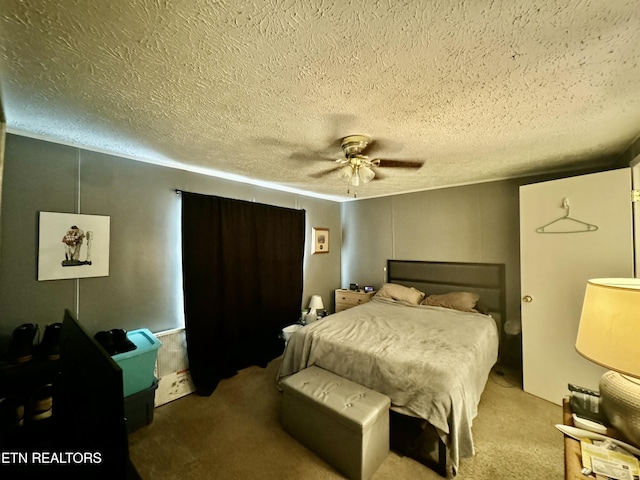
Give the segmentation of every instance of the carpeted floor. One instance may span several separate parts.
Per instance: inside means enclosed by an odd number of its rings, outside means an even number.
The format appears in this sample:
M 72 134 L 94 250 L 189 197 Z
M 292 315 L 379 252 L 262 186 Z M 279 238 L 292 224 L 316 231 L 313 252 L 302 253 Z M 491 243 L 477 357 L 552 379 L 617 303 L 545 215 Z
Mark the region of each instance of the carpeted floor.
M 182 479 L 294 479 L 319 480 L 343 478 L 339 473 L 284 432 L 280 424 L 281 393 L 276 388 L 275 380 L 280 361 L 278 357 L 265 368 L 252 367 L 221 383 L 211 397 L 202 397 L 192 394 L 155 409 L 153 423 L 131 434 L 129 438 L 131 458 L 143 480 Z M 553 426 L 562 421 L 561 407 L 522 392 L 517 378 L 492 372 L 486 387 L 473 428 L 476 456 L 462 460 L 457 478 L 463 480 L 528 478 L 550 480 L 563 478 L 563 435 Z M 396 479 L 442 479 L 435 472 L 409 458 L 391 452 L 371 480 Z

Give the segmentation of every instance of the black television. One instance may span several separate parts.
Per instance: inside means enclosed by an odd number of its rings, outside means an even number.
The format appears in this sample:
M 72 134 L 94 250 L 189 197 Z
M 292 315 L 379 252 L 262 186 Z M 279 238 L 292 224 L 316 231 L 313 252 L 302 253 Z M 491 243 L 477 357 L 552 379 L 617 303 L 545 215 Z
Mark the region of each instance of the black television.
M 57 362 L 51 377 L 47 377 L 52 385 L 52 401 L 53 415 L 47 419 L 0 431 L 0 450 L 3 455 L 0 464 L 0 479 L 11 478 L 118 479 L 141 479 L 129 459 L 128 435 L 125 416 L 122 369 L 96 340 L 90 336 L 70 311 L 65 309 L 60 336 L 60 358 Z M 44 362 L 31 364 L 33 371 L 43 368 Z
M 89 334 L 69 310 L 65 310 L 62 324 L 60 346 L 60 369 L 59 380 L 54 387 L 54 415 L 65 451 L 74 455 L 71 462 L 61 467 L 66 478 L 103 478 L 116 479 L 139 478 L 129 459 L 128 438 L 124 408 L 123 381 L 122 370 L 101 345 Z

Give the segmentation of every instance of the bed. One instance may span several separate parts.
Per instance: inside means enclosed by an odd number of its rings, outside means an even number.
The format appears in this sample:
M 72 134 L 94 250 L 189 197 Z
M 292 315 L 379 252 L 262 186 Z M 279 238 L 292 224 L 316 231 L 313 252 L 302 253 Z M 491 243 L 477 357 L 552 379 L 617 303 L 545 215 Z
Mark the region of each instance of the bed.
M 431 467 L 445 477 L 448 471 L 456 473 L 460 459 L 475 454 L 471 429 L 479 401 L 491 369 L 498 359 L 501 325 L 505 315 L 505 285 L 503 264 L 388 260 L 386 283 L 368 303 L 337 313 L 297 331 L 289 338 L 278 376 L 283 378 L 314 364 L 391 397 L 392 407 L 391 445 L 397 450 Z

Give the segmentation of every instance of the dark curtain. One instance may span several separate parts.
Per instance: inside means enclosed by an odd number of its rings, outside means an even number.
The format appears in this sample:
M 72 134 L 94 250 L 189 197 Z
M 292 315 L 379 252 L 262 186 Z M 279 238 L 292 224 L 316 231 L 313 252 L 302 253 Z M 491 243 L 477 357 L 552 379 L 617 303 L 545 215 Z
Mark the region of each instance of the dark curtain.
M 299 318 L 302 296 L 305 225 L 305 211 L 285 208 L 219 197 L 182 192 L 182 241 L 185 314 L 185 322 L 190 370 L 197 392 L 202 395 L 210 395 L 221 379 L 235 375 L 239 369 L 252 365 L 266 366 L 268 362 L 282 353 L 284 345 L 279 333 L 283 327 L 296 322 Z

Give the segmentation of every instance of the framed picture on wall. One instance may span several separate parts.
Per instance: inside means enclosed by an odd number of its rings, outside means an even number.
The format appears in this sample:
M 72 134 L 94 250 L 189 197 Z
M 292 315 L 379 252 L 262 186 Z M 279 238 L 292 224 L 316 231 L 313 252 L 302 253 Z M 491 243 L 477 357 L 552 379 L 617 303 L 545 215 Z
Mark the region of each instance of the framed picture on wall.
M 313 254 L 322 253 L 329 253 L 329 228 L 313 227 Z
M 51 280 L 109 276 L 110 217 L 106 216 L 48 212 L 39 212 L 38 281 Z

